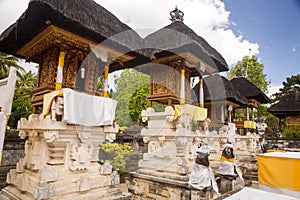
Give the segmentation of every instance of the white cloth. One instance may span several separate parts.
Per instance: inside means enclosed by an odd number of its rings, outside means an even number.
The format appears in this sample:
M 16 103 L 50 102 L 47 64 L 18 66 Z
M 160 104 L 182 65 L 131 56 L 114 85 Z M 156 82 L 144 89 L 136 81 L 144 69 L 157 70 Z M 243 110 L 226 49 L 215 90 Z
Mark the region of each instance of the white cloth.
M 233 143 L 235 142 L 235 139 L 236 127 L 235 123 L 228 123 L 229 130 L 228 133 L 228 142 Z
M 6 116 L 4 112 L 0 112 L 0 159 L 1 161 L 2 155 L 4 142 L 4 138 L 6 130 Z
M 76 92 L 68 88 L 63 88 L 64 106 L 64 119 L 67 123 L 88 126 L 95 126 L 112 125 L 114 119 L 117 102 L 109 98 L 99 97 L 90 95 L 83 93 Z
M 16 68 L 12 67 L 10 67 L 10 70 L 9 75 L 7 78 L 0 80 L 0 107 L 2 107 L 1 113 L 2 112 L 6 115 L 10 115 L 11 111 L 12 104 L 14 95 L 15 88 L 15 84 L 17 79 L 16 70 L 17 72 Z
M 196 153 L 201 153 L 208 154 L 209 155 L 211 150 L 209 146 L 206 144 L 204 144 L 196 150 Z
M 189 178 L 189 185 L 190 185 L 195 188 L 201 190 L 205 188 L 205 187 L 212 186 L 215 193 L 218 194 L 218 187 L 214 177 L 214 174 L 211 168 L 206 166 L 200 165 L 196 163 L 195 163 L 192 171 Z
M 230 162 L 226 161 L 224 161 L 220 163 L 220 166 L 217 173 L 224 175 L 233 175 L 237 174 L 238 176 L 237 180 L 236 178 L 238 184 L 242 186 L 244 186 L 244 180 L 242 176 L 242 173 L 235 163 Z

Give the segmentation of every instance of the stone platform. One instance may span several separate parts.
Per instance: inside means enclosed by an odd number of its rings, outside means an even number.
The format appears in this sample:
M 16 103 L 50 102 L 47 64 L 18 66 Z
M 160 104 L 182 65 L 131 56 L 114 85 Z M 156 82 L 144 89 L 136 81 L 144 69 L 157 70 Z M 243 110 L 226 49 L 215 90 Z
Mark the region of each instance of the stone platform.
M 131 194 L 126 194 L 112 185 L 119 184 L 120 180 L 119 174 L 113 170 L 111 165 L 107 163 L 100 165 L 98 162 L 99 145 L 107 140 L 114 140 L 119 127 L 117 126 L 88 127 L 84 126 L 69 125 L 62 121 L 55 121 L 51 119 L 49 115 L 45 117 L 34 114 L 27 119 L 21 119 L 18 126 L 19 132 L 21 138 L 27 138 L 25 145 L 25 157 L 18 162 L 15 169 L 11 170 L 7 176 L 7 183 L 11 185 L 3 189 L 0 194 L 0 199 L 11 200 L 38 199 L 37 200 L 47 199 L 51 200 L 100 199 L 130 199 Z

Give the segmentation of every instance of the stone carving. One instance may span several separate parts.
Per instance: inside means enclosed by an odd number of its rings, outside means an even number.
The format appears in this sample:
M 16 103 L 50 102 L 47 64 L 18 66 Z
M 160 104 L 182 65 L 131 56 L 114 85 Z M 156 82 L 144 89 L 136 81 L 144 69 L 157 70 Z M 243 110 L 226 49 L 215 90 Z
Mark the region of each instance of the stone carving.
M 112 173 L 112 166 L 109 162 L 105 162 L 104 164 L 100 166 L 100 174 L 103 175 L 108 175 Z
M 111 181 L 111 185 L 120 184 L 120 177 L 117 171 L 113 171 L 110 176 Z
M 219 152 L 220 150 L 220 146 L 218 134 L 216 130 L 212 130 L 214 131 L 208 131 L 206 135 L 206 137 L 204 141 L 204 142 L 208 144 L 211 149 L 212 152 Z
M 87 176 L 83 176 L 85 177 L 81 177 L 79 184 L 79 191 L 86 191 L 91 189 L 91 181 L 89 177 Z
M 208 118 L 203 121 L 199 121 L 199 125 L 198 125 L 200 133 L 203 135 L 207 135 L 206 134 L 208 131 L 209 126 L 211 122 L 209 118 Z
M 190 115 L 186 115 L 184 114 L 180 116 L 178 120 L 178 123 L 176 123 L 177 132 L 181 132 L 183 131 L 187 133 L 186 131 L 191 132 L 191 127 L 192 117 Z M 180 130 L 180 129 L 184 129 L 185 130 Z
M 240 135 L 236 135 L 236 138 L 235 147 L 237 150 L 244 151 L 247 149 L 247 146 L 245 141 L 241 140 L 241 136 Z
M 42 149 L 42 145 L 41 141 L 35 141 L 35 139 L 31 138 L 30 138 L 26 141 L 25 146 L 25 152 L 27 152 L 25 157 L 24 159 L 26 168 L 31 170 L 34 171 L 39 170 L 40 168 L 41 160 L 42 156 L 42 152 L 39 150 Z
M 51 116 L 53 121 L 63 121 L 64 107 L 63 97 L 58 96 L 54 98 L 51 106 Z
M 141 116 L 142 114 L 142 121 L 145 122 L 149 120 L 149 115 L 150 117 L 151 113 L 155 113 L 155 110 L 152 108 L 147 108 L 147 109 L 142 111 Z
M 70 169 L 73 170 L 80 170 L 89 169 L 91 164 L 90 161 L 92 157 L 91 153 L 89 151 L 85 145 L 83 144 L 79 144 L 79 147 L 77 147 L 74 145 L 72 145 L 71 153 L 71 157 L 72 163 Z
M 52 187 L 49 184 L 45 183 L 44 184 L 40 184 L 40 186 L 38 186 L 35 192 L 35 198 L 39 200 L 46 199 L 50 196 L 53 195 Z
M 52 182 L 58 180 L 58 173 L 53 167 L 49 166 L 45 166 L 42 170 L 41 172 L 40 179 L 41 182 Z
M 25 164 L 24 159 L 20 159 L 16 166 L 16 172 L 19 173 L 24 173 L 25 171 Z
M 47 143 L 52 143 L 56 138 L 57 140 L 59 133 L 58 135 L 58 131 L 44 131 L 44 137 Z

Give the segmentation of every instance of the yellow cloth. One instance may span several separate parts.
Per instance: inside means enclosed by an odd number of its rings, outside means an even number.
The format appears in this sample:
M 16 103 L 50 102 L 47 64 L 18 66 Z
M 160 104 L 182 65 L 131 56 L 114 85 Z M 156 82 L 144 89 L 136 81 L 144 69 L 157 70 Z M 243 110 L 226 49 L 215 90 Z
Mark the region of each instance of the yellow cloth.
M 184 104 L 186 105 L 176 105 L 174 106 L 175 110 L 174 118 L 176 119 L 183 114 L 187 114 L 193 117 L 192 118 L 192 119 L 198 121 L 204 121 L 207 117 L 207 110 L 206 108 L 202 108 L 188 104 Z
M 300 191 L 300 158 L 292 158 L 287 155 L 294 155 L 296 152 L 285 152 L 287 153 L 279 152 L 274 152 L 272 153 L 261 154 L 257 156 L 258 164 L 258 179 L 259 183 L 274 187 L 287 189 L 292 190 Z M 278 155 L 282 155 L 282 157 L 276 156 L 267 156 L 268 154 L 270 155 L 274 154 Z
M 49 113 L 53 99 L 58 96 L 63 96 L 63 91 L 61 90 L 56 90 L 50 93 L 48 93 L 44 95 L 43 104 L 43 116 L 45 116 Z
M 244 121 L 244 128 L 248 128 L 255 129 L 256 127 L 256 123 L 253 121 L 247 120 L 249 121 Z
M 274 149 L 270 149 L 265 151 L 268 153 L 275 152 L 287 152 L 284 150 L 278 150 Z
M 233 163 L 234 162 L 234 158 L 227 158 L 223 156 L 222 155 L 220 160 L 223 162 L 226 161 Z

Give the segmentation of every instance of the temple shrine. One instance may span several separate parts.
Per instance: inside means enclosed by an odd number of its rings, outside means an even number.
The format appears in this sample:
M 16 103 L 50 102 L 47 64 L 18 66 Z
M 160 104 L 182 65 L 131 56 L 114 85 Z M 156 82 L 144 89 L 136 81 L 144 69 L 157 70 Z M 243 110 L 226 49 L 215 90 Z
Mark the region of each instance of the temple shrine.
M 253 168 L 257 151 L 257 137 L 253 135 L 235 136 L 235 127 L 247 130 L 255 127 L 253 109 L 269 100 L 261 91 L 248 81 L 251 89 L 245 86 L 246 79 L 240 77 L 230 81 L 218 74 L 228 70 L 227 63 L 220 53 L 211 46 L 184 23 L 184 13 L 177 8 L 170 12 L 171 24 L 149 35 L 143 39 L 129 27 L 101 6 L 90 0 L 65 1 L 53 0 L 31 0 L 27 9 L 18 20 L 0 35 L 0 51 L 34 62 L 39 65 L 37 86 L 33 91 L 34 97 L 31 102 L 34 107 L 33 114 L 27 119 L 21 118 L 18 125 L 20 137 L 27 138 L 25 148 L 25 157 L 19 161 L 15 169 L 10 171 L 7 176 L 8 186 L 1 191 L 0 198 L 17 200 L 26 199 L 66 199 L 211 199 L 211 189 L 201 190 L 190 186 L 188 182 L 197 156 L 199 145 L 203 143 L 208 144 L 211 150 L 202 152 L 206 160 L 210 159 L 210 174 L 218 169 L 222 152 L 222 146 L 230 140 L 241 156 L 235 160 L 234 167 Z M 150 92 L 148 97 L 149 105 L 147 109 L 142 111 L 142 120 L 149 124 L 140 131 L 148 150 L 138 164 L 139 170 L 132 172 L 126 180 L 129 193 L 114 187 L 120 183 L 119 175 L 108 162 L 99 164 L 99 151 L 98 146 L 106 141 L 113 142 L 118 132 L 118 125 L 114 121 L 117 102 L 107 97 L 108 73 L 131 67 L 150 75 Z M 252 108 L 252 120 L 248 117 L 245 122 L 236 122 L 235 109 Z M 97 84 L 100 76 L 104 77 L 102 94 L 97 93 Z M 154 110 L 152 102 L 159 102 L 165 106 L 162 112 Z M 191 88 L 191 79 L 198 81 L 195 87 Z
M 99 75 L 104 75 L 105 84 L 107 84 L 107 75 L 110 68 L 111 71 L 121 68 L 125 63 L 135 57 L 127 46 L 121 43 L 107 39 L 123 31 L 132 31 L 127 37 L 135 42 L 140 39 L 138 35 L 101 6 L 92 1 L 47 1 L 33 0 L 29 4 L 27 9 L 15 24 L 10 26 L 0 37 L 1 51 L 8 53 L 35 63 L 39 64 L 37 86 L 33 92 L 34 97 L 31 102 L 34 107 L 34 113 L 27 119 L 20 119 L 18 126 L 20 137 L 27 138 L 25 146 L 25 157 L 18 162 L 15 170 L 11 170 L 7 176 L 7 182 L 11 185 L 1 190 L 0 199 L 104 199 L 111 198 L 128 199 L 131 195 L 111 186 L 119 183 L 119 174 L 113 170 L 111 165 L 107 163 L 100 165 L 98 161 L 98 146 L 106 140 L 113 141 L 118 130 L 118 125 L 113 122 L 117 102 L 107 97 L 107 88 L 104 88 L 102 97 L 95 93 Z M 80 4 L 81 9 L 77 9 Z

